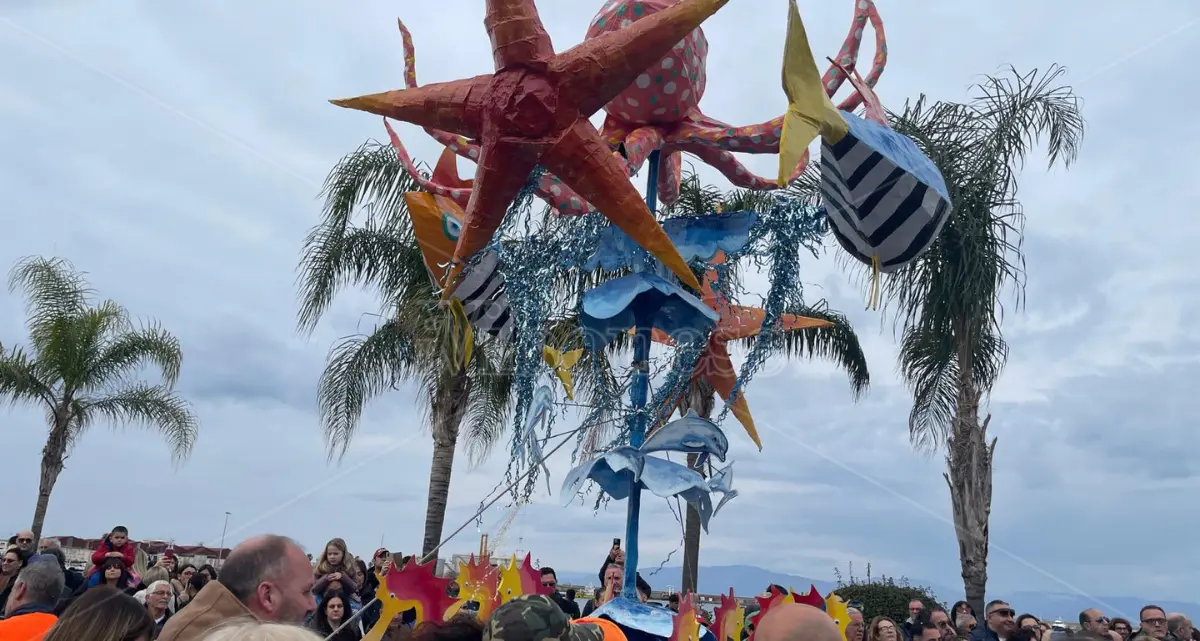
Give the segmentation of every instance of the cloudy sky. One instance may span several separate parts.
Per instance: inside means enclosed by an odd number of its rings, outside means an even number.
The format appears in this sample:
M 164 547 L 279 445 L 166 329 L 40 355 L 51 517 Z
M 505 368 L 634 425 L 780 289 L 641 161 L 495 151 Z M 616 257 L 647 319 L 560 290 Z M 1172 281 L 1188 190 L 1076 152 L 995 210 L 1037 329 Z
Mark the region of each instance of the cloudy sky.
M 292 534 L 314 550 L 335 535 L 365 556 L 383 539 L 390 548 L 410 552 L 420 545 L 430 445 L 412 394 L 402 390 L 372 404 L 350 452 L 340 464 L 328 464 L 312 396 L 326 350 L 337 338 L 361 330 L 360 316 L 375 306 L 365 293 L 345 292 L 313 337 L 297 336 L 295 269 L 304 232 L 317 221 L 319 184 L 336 159 L 382 131 L 378 118 L 331 107 L 326 99 L 401 87 L 403 58 L 394 19 L 400 14 L 413 31 L 422 81 L 449 80 L 492 70 L 479 1 L 441 0 L 439 14 L 409 2 L 227 1 L 13 0 L 0 4 L 0 189 L 3 194 L 0 264 L 30 253 L 68 257 L 89 272 L 94 286 L 138 315 L 155 317 L 182 339 L 186 356 L 181 386 L 204 422 L 192 459 L 174 469 L 163 441 L 154 435 L 99 427 L 82 440 L 58 483 L 47 520 L 46 533 L 94 537 L 123 522 L 136 537 L 217 544 L 229 511 L 228 543 L 264 531 Z M 1062 62 L 1085 102 L 1088 133 L 1081 159 L 1069 172 L 1030 165 L 1021 186 L 1028 217 L 1028 308 L 1005 319 L 1013 357 L 992 399 L 992 431 L 998 438 L 989 594 L 1029 589 L 1194 599 L 1200 552 L 1190 542 L 1200 523 L 1193 501 L 1200 484 L 1189 392 L 1200 373 L 1200 344 L 1185 327 L 1200 309 L 1196 271 L 1188 258 L 1199 238 L 1195 149 L 1200 147 L 1200 124 L 1179 114 L 1200 98 L 1186 78 L 1200 52 L 1200 7 L 1184 0 L 1144 2 L 879 2 L 892 55 L 878 92 L 893 107 L 922 92 L 936 99 L 965 100 L 970 84 L 1010 63 L 1023 70 Z M 894 338 L 831 254 L 806 266 L 807 293 L 851 314 L 868 349 L 874 386 L 866 399 L 853 404 L 843 376 L 822 363 L 781 364 L 756 380 L 749 394 L 767 449 L 760 456 L 738 432 L 733 439 L 742 496 L 715 520 L 703 547 L 704 564 L 746 563 L 822 578 L 848 563 L 957 586 L 958 563 L 941 460 L 913 453 L 906 440 L 907 392 L 896 380 Z M 738 124 L 764 121 L 783 109 L 779 72 L 786 1 L 735 0 L 705 26 L 711 47 L 705 113 Z M 523 511 L 503 542 L 562 568 L 590 570 L 622 528 L 623 508 L 596 515 L 544 495 Z M 26 525 L 33 506 L 44 429 L 37 411 L 3 409 L 6 498 L 0 528 Z M 455 473 L 446 532 L 468 520 L 504 470 L 503 451 L 485 465 Z M 851 2 L 802 0 L 801 7 L 818 57 L 835 53 L 850 21 Z M 580 41 L 597 3 L 541 0 L 541 14 L 560 51 Z M 643 523 L 644 562 L 655 565 L 679 547 L 679 528 L 664 503 L 650 502 Z M 21 301 L 0 295 L 0 342 L 23 341 Z M 399 129 L 417 159 L 432 161 L 440 149 L 417 129 Z M 471 551 L 478 529 L 471 524 L 447 548 Z M 483 515 L 484 528 L 495 528 L 506 512 L 498 507 Z M 749 158 L 752 168 L 770 175 L 773 158 Z M 561 456 L 550 465 L 560 481 L 568 462 Z

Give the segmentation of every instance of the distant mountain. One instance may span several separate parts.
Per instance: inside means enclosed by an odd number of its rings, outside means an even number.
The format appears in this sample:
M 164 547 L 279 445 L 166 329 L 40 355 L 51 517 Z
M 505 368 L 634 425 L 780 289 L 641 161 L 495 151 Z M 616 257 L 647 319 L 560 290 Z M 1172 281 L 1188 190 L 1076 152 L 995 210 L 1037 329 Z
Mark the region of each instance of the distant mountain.
M 1040 618 L 1076 621 L 1080 611 L 1097 606 L 1109 616 L 1121 616 L 1136 622 L 1139 609 L 1147 603 L 1155 603 L 1169 612 L 1181 612 L 1195 619 L 1200 615 L 1200 604 L 1131 596 L 1097 596 L 1092 599 L 1070 594 L 1048 592 L 1021 591 L 997 597 L 1006 599 L 1021 613 L 1031 613 Z M 837 586 L 831 581 L 776 572 L 753 566 L 707 566 L 700 569 L 699 592 L 705 594 L 726 593 L 731 586 L 738 595 L 760 594 L 770 583 L 803 590 L 814 584 L 823 595 Z M 665 567 L 652 576 L 653 569 L 642 570 L 642 576 L 656 590 L 677 589 L 681 567 Z M 598 567 L 592 572 L 559 571 L 559 582 L 593 586 L 599 584 Z M 930 587 L 936 596 L 949 605 L 960 598 L 961 589 L 938 585 L 915 579 L 911 583 Z

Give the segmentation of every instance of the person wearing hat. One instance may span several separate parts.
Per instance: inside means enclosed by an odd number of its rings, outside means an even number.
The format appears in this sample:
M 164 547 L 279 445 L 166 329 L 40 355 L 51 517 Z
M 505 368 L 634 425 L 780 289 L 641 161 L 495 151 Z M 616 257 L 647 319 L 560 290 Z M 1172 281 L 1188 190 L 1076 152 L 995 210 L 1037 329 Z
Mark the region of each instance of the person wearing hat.
M 547 595 L 525 595 L 512 600 L 496 609 L 484 629 L 482 641 L 625 641 L 607 636 L 603 627 L 596 622 L 583 622 L 573 623 L 557 604 Z

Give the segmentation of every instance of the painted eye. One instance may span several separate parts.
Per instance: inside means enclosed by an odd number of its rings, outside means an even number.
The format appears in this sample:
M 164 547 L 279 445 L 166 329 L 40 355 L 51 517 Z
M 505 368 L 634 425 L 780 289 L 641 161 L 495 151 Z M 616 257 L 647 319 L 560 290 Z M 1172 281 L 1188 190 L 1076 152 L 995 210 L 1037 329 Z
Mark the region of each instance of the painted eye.
M 461 232 L 462 222 L 448 212 L 442 212 L 443 232 L 450 239 L 457 242 Z

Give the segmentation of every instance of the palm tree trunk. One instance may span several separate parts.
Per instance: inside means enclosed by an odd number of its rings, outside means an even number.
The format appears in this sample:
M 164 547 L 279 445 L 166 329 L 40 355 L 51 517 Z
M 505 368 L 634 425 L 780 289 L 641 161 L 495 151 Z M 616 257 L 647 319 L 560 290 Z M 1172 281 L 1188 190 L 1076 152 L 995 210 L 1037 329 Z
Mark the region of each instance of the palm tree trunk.
M 680 592 L 697 592 L 699 562 L 700 540 L 702 531 L 700 513 L 692 506 L 687 503 L 684 527 L 684 551 Z M 714 408 L 714 390 L 704 379 L 697 377 L 692 379 L 686 396 L 680 410 L 686 412 L 689 408 L 695 410 L 698 415 L 710 419 Z M 689 454 L 687 458 L 688 468 L 696 469 L 703 475 L 703 469 L 697 469 L 697 455 Z
M 424 536 L 422 547 L 422 560 L 429 561 L 441 542 L 459 429 L 466 410 L 472 381 L 463 371 L 445 378 L 431 403 L 431 414 L 434 445 L 430 472 Z
M 52 428 L 43 452 L 41 463 L 39 486 L 36 504 L 31 527 L 36 542 L 40 540 L 50 497 L 57 480 L 63 469 L 67 442 L 68 419 L 63 418 L 56 418 L 56 423 Z
M 957 407 L 952 435 L 948 447 L 946 480 L 950 490 L 954 523 L 960 550 L 960 562 L 966 600 L 976 612 L 984 612 L 987 575 L 987 560 L 989 541 L 989 523 L 992 494 L 992 461 L 996 441 L 987 442 L 987 429 L 991 418 L 989 414 L 981 423 L 979 417 L 980 391 L 975 389 L 971 375 L 972 356 L 969 341 L 959 340 L 959 374 Z

